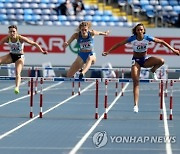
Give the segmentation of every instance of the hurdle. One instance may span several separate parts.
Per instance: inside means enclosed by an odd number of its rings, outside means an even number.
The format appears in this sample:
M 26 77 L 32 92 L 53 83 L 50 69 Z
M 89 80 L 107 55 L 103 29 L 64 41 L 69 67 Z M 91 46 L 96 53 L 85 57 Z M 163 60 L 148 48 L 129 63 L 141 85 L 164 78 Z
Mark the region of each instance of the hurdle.
M 39 102 L 40 106 L 40 109 L 39 118 L 42 118 L 42 114 L 43 100 L 43 78 L 41 78 L 40 81 L 41 88 L 40 93 L 40 104 Z
M 163 101 L 164 97 L 163 86 L 163 82 L 161 79 L 160 84 L 160 120 L 163 120 Z
M 107 119 L 108 116 L 107 115 L 108 97 L 108 91 L 107 93 L 108 86 L 108 82 L 119 82 L 121 83 L 132 82 L 134 81 L 130 78 L 131 79 L 126 78 L 122 79 L 123 78 L 86 78 L 80 79 L 76 78 L 72 78 L 54 77 L 50 77 L 46 78 L 43 78 L 43 81 L 66 81 L 79 82 L 96 82 L 95 99 L 95 119 L 98 119 L 99 117 L 98 109 L 99 107 L 98 92 L 99 88 L 99 84 L 100 82 L 104 82 L 105 86 L 104 104 L 104 119 Z M 170 79 L 166 80 L 162 79 L 161 80 L 147 79 L 140 79 L 139 82 L 142 83 L 160 83 L 161 86 L 160 91 L 160 120 L 163 120 L 163 108 L 164 90 L 164 83 L 165 81 L 169 83 L 170 82 L 180 82 L 180 80 Z M 172 95 L 171 93 L 170 102 L 170 118 L 168 119 L 172 120 Z M 41 111 L 42 109 L 42 104 L 41 106 Z M 41 96 L 42 98 L 42 95 Z M 41 117 L 42 119 L 42 116 Z
M 98 95 L 99 89 L 99 83 L 97 79 L 96 81 L 96 85 L 95 98 L 95 119 L 98 119 L 99 118 L 98 109 L 98 97 L 99 93 Z
M 31 78 L 30 81 L 30 116 L 29 114 L 30 118 L 32 118 L 34 117 L 33 110 L 33 78 Z
M 98 119 L 99 117 L 98 109 L 99 107 L 99 102 L 98 98 L 99 92 L 98 93 L 99 87 L 99 83 L 102 82 L 105 84 L 104 106 L 104 119 L 107 119 L 108 115 L 107 117 L 108 96 L 108 83 L 111 82 L 121 82 L 119 83 L 133 82 L 133 80 L 128 78 L 123 78 L 125 79 L 119 78 L 86 78 L 80 79 L 76 78 L 56 77 L 37 77 L 39 78 L 33 77 L 21 77 L 22 80 L 25 80 L 29 82 L 30 81 L 30 105 L 30 113 L 29 117 L 31 118 L 34 116 L 33 111 L 33 100 L 34 90 L 33 92 L 34 87 L 33 84 L 36 79 L 40 82 L 41 87 L 40 94 L 40 100 L 39 104 L 40 108 L 39 117 L 42 118 L 43 116 L 43 111 L 42 113 L 43 107 L 43 83 L 46 81 L 60 81 L 83 82 L 94 82 L 96 83 L 95 98 L 95 119 Z M 178 79 L 168 79 L 164 80 L 164 79 L 159 80 L 149 79 L 140 79 L 139 82 L 142 83 L 159 83 L 161 84 L 160 89 L 161 94 L 160 99 L 160 118 L 158 119 L 162 120 L 163 118 L 163 109 L 164 89 L 164 84 L 169 83 L 170 83 L 170 96 L 169 107 L 170 111 L 169 118 L 171 121 L 173 118 L 173 87 L 174 83 L 179 82 L 180 82 L 180 80 Z M 14 80 L 17 78 L 13 77 L 5 76 L 0 76 L 0 80 Z
M 169 104 L 170 112 L 169 119 L 172 120 L 173 118 L 172 114 L 173 100 L 173 81 L 171 79 L 170 84 L 170 100 Z
M 123 68 L 119 67 L 107 68 L 97 67 L 93 67 L 89 68 L 89 71 L 95 71 L 93 70 L 100 71 L 107 71 L 112 70 L 116 71 L 116 72 L 117 75 L 119 71 L 120 73 L 121 71 L 122 79 L 125 78 L 125 72 L 130 72 L 131 70 L 131 68 L 129 67 L 121 67 Z M 34 70 L 36 71 L 35 75 L 36 74 L 37 75 L 37 71 L 41 70 L 50 70 L 65 71 L 69 70 L 70 67 L 69 66 L 59 67 L 37 67 L 35 66 L 29 67 L 28 66 L 24 68 Z M 167 76 L 169 74 L 167 73 L 176 72 L 174 73 L 179 73 L 180 71 L 180 69 L 176 69 L 168 68 L 170 69 L 165 69 L 166 73 Z M 117 96 L 118 88 L 118 83 L 115 83 L 115 96 Z M 75 93 L 75 86 L 72 82 L 72 95 L 76 94 Z M 36 79 L 35 86 L 35 93 L 37 93 L 37 81 Z M 80 96 L 80 89 L 79 82 L 78 87 L 78 93 Z M 167 97 L 167 83 L 166 86 L 165 97 Z M 141 68 L 142 72 L 143 70 L 148 71 L 150 71 L 146 68 Z M 158 69 L 157 71 L 159 70 L 160 72 L 159 71 L 160 78 L 161 80 L 161 69 Z M 121 89 L 123 89 L 124 85 L 123 81 L 121 84 Z M 123 97 L 124 93 L 122 90 L 122 95 Z M 160 82 L 159 84 L 159 91 L 160 89 Z M 160 95 L 160 90 L 159 92 L 159 97 Z M 8 68 L 7 66 L 6 68 Z
M 108 101 L 107 103 L 108 99 L 107 101 L 108 97 L 108 82 L 106 78 L 105 80 L 105 90 L 104 103 L 104 109 L 105 107 L 104 115 L 104 119 L 107 119 L 107 111 Z

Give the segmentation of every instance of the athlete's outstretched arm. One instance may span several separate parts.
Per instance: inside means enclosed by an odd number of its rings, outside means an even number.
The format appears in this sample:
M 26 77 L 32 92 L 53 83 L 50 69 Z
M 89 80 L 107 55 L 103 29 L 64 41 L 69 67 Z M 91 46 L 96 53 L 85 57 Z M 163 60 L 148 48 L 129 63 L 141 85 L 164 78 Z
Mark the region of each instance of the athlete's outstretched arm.
M 0 41 L 0 45 L 5 44 L 3 43 L 7 42 L 9 36 L 7 36 L 3 37 Z
M 164 40 L 156 38 L 154 38 L 154 42 L 159 43 L 165 46 L 171 50 L 172 50 L 174 54 L 179 55 L 180 55 L 180 50 L 175 49 L 166 42 Z
M 102 55 L 103 56 L 105 56 L 109 54 L 109 51 L 110 53 L 113 49 L 114 50 L 119 47 L 127 43 L 128 41 L 126 40 L 128 39 L 124 40 L 114 45 L 108 50 L 103 52 Z
M 78 33 L 74 33 L 70 38 L 68 41 L 63 43 L 63 47 L 66 48 L 70 43 L 71 45 L 71 42 L 76 39 L 77 39 L 78 35 Z
M 40 51 L 44 54 L 47 54 L 48 52 L 43 50 L 40 46 L 40 45 L 35 42 L 31 40 L 26 37 L 22 36 L 20 36 L 20 39 L 27 43 L 31 45 L 36 46 L 37 49 L 38 47 L 39 51 Z
M 93 36 L 96 35 L 105 35 L 105 36 L 109 35 L 110 31 L 108 30 L 104 32 L 92 30 L 91 33 Z

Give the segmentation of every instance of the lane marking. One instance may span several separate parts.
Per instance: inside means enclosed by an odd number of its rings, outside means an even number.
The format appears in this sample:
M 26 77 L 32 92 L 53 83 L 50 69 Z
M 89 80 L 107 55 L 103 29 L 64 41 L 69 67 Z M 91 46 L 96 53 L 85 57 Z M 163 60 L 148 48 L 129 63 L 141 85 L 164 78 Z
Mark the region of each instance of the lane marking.
M 165 137 L 170 137 L 169 128 L 167 120 L 167 114 L 165 101 L 164 96 L 164 91 L 163 94 L 163 119 L 164 123 Z M 168 154 L 172 154 L 172 152 L 171 143 L 169 142 L 170 143 L 166 142 L 166 153 Z
M 0 89 L 0 92 L 5 91 L 11 89 L 15 87 L 15 85 L 11 85 L 13 86 L 9 86 L 2 89 Z M 22 82 L 21 85 L 23 85 L 27 83 L 26 81 L 24 82 Z
M 104 117 L 104 112 L 100 117 L 89 130 L 81 139 L 74 147 L 70 152 L 69 154 L 75 154 L 81 147 L 87 139 L 89 136 L 94 130 L 98 125 Z M 107 114 L 109 110 L 113 107 L 117 100 L 121 97 L 123 91 L 124 93 L 125 91 L 125 90 L 129 84 L 130 83 L 126 83 L 124 87 L 120 93 L 118 95 L 107 109 Z
M 10 104 L 23 99 L 31 96 L 28 94 L 26 95 L 13 100 L 7 102 L 0 105 L 0 107 L 2 107 Z M 43 91 L 46 91 L 54 87 L 63 83 L 64 82 L 59 82 L 56 84 L 54 84 L 43 89 Z M 41 91 L 36 92 L 38 93 Z M 35 95 L 34 93 L 33 95 Z
M 36 116 L 33 118 L 29 120 L 14 128 L 1 135 L 0 136 L 0 140 L 9 135 L 13 133 L 23 127 L 30 123 L 40 117 L 39 116 L 38 114 L 37 116 Z M 61 102 L 60 102 L 56 105 L 47 110 L 42 113 L 44 115 L 51 111 L 67 102 L 73 98 L 77 96 L 79 96 L 78 93 L 74 95 Z M 92 87 L 95 83 L 94 81 L 93 83 L 92 83 L 82 90 L 81 93 L 85 92 L 88 88 Z M 51 85 L 50 87 L 52 87 Z M 48 89 L 47 87 L 46 89 Z

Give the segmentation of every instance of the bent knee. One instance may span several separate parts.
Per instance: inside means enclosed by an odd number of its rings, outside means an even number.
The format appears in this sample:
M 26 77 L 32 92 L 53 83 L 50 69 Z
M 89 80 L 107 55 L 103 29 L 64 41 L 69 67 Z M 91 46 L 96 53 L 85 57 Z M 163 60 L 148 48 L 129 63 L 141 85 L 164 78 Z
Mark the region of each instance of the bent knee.
M 165 60 L 164 59 L 160 59 L 161 64 L 163 65 L 165 62 Z
M 133 79 L 133 82 L 134 86 L 138 86 L 139 84 L 139 80 L 137 79 Z
M 16 77 L 21 78 L 21 74 L 20 73 L 16 73 Z

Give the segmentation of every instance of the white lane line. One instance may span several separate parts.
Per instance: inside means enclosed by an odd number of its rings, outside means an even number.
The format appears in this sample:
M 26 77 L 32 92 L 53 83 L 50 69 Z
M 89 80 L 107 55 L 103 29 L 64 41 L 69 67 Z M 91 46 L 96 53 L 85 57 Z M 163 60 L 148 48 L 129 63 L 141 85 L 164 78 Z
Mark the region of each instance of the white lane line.
M 169 138 L 170 137 L 169 128 L 167 120 L 167 114 L 165 102 L 164 95 L 164 91 L 163 93 L 163 119 L 164 123 L 165 137 Z M 172 154 L 171 142 L 166 142 L 166 153 L 168 154 Z
M 65 103 L 75 97 L 79 95 L 77 92 L 76 94 L 63 101 L 51 108 L 42 113 L 42 115 L 44 115 L 49 112 L 53 110 L 59 106 Z M 95 82 L 92 83 L 85 88 L 81 91 L 79 92 L 83 93 L 84 92 L 95 84 Z
M 75 154 L 77 152 L 87 139 L 90 134 L 91 134 L 101 121 L 104 117 L 104 115 L 103 113 L 100 117 L 89 130 L 81 139 L 74 147 L 70 152 L 69 154 Z M 123 91 L 124 93 L 125 91 L 125 90 L 129 84 L 130 83 L 126 83 L 123 89 L 122 90 L 114 100 L 108 108 L 107 110 L 107 114 L 109 110 L 113 107 L 117 100 L 121 97 Z
M 9 131 L 1 135 L 0 136 L 0 140 L 16 131 L 30 123 L 40 117 L 39 116 L 38 114 L 37 116 L 36 116 L 33 118 L 25 122 L 18 126 L 13 129 L 12 129 Z M 49 109 L 44 112 L 43 111 L 43 115 L 44 115 L 49 112 L 53 110 L 58 107 L 67 102 L 73 98 L 79 95 L 78 94 L 78 93 L 74 95 L 61 102 L 60 102 L 56 105 Z M 95 83 L 94 81 L 93 83 L 92 83 L 86 87 L 86 88 L 81 91 L 81 93 L 85 92 L 88 88 L 92 87 Z M 53 87 L 52 85 L 51 87 Z
M 15 87 L 15 85 L 10 86 L 6 87 L 7 88 L 0 89 L 0 92 L 5 91 L 11 89 Z M 27 83 L 28 82 L 22 82 L 21 85 L 23 85 Z
M 24 96 L 23 96 L 13 100 L 7 102 L 0 105 L 0 107 L 2 107 L 10 104 L 23 99 L 29 97 L 30 95 L 29 94 Z M 64 82 L 59 82 L 56 84 L 52 84 L 54 85 L 48 86 L 48 87 L 43 89 L 43 91 L 46 91 L 54 87 L 63 83 Z M 38 93 L 41 91 L 36 92 Z M 35 95 L 34 93 L 33 95 Z

